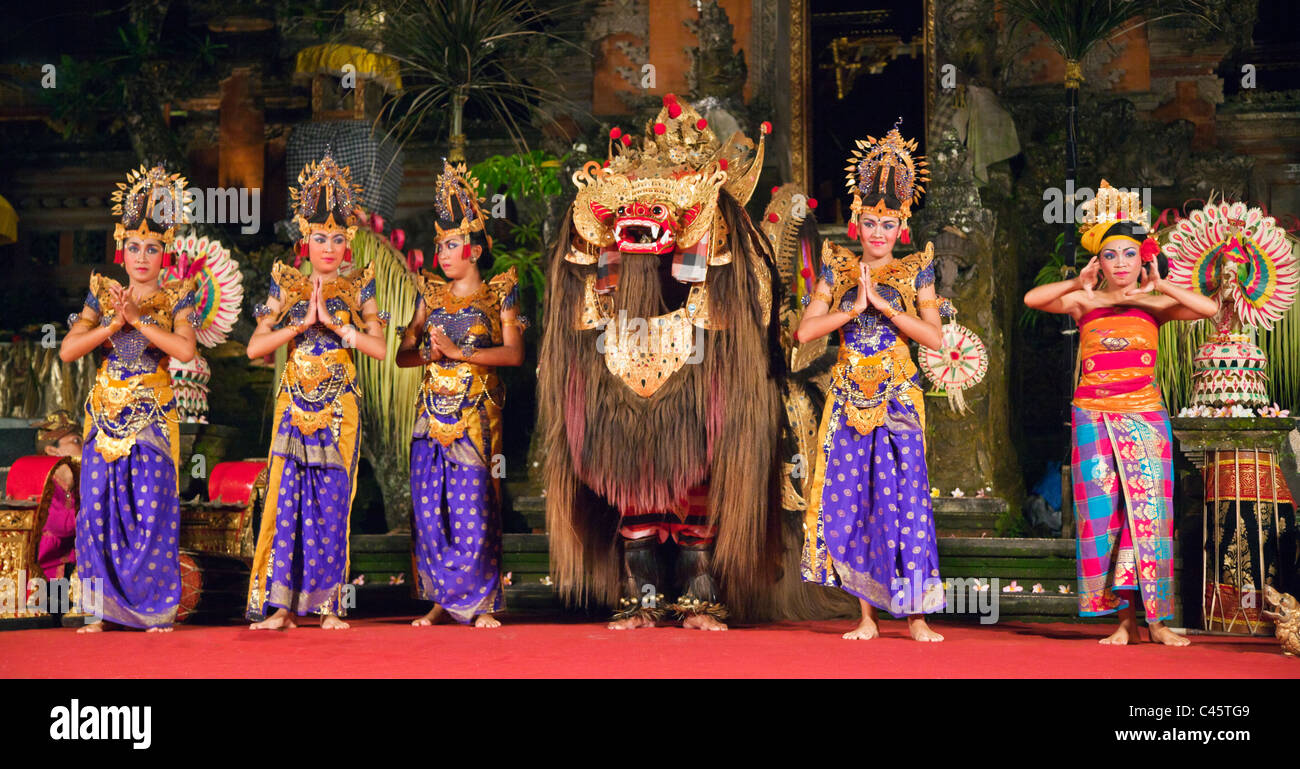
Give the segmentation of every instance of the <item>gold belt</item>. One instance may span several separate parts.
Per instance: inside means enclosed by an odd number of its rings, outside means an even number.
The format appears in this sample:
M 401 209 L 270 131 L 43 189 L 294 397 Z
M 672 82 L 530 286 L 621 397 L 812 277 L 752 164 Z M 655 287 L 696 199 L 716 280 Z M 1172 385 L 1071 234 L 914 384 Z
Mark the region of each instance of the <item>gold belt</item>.
M 132 376 L 125 379 L 116 379 L 107 374 L 107 361 L 98 373 L 88 399 L 90 415 L 97 429 L 96 450 L 108 461 L 114 461 L 129 454 L 135 443 L 138 432 L 157 420 L 165 419 L 173 397 L 172 383 L 165 358 L 154 372 Z M 128 408 L 132 412 L 124 419 L 119 419 Z
M 342 405 L 338 398 L 341 394 L 352 390 L 356 372 L 351 353 L 345 349 L 332 349 L 319 354 L 311 354 L 299 348 L 294 350 L 284 372 L 282 386 L 290 395 L 291 423 L 306 435 L 329 426 L 334 438 L 338 439 L 342 421 Z M 299 406 L 298 400 L 322 406 L 319 410 L 309 411 Z
M 429 434 L 447 447 L 466 431 L 466 411 L 477 407 L 484 397 L 498 409 L 502 405 L 493 398 L 493 392 L 499 388 L 499 381 L 494 368 L 466 362 L 462 362 L 453 367 L 444 367 L 432 362 L 426 367 L 420 390 L 419 403 L 428 421 Z M 442 422 L 437 416 L 457 416 L 455 423 Z
M 912 379 L 916 372 L 915 366 L 905 345 L 900 342 L 872 355 L 864 355 L 845 345 L 841 345 L 837 363 L 833 371 L 833 387 L 842 397 L 847 423 L 864 435 L 884 423 L 888 401 L 914 386 Z

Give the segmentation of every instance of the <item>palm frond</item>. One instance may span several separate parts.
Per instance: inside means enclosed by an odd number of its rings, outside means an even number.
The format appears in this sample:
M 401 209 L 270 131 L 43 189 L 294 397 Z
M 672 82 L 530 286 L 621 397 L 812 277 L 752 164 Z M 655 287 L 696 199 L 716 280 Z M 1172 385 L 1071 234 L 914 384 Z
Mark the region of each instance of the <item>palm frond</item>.
M 1081 60 L 1098 43 L 1121 35 L 1138 26 L 1158 20 L 1178 16 L 1192 16 L 1207 20 L 1207 4 L 1199 0 L 1001 0 L 1002 6 L 1014 23 L 1027 21 L 1036 25 L 1067 60 Z
M 546 57 L 533 55 L 535 47 L 548 43 L 573 44 L 545 28 L 578 7 L 578 3 L 563 3 L 541 10 L 528 0 L 381 0 L 363 3 L 370 12 L 382 12 L 385 22 L 379 35 L 384 53 L 400 62 L 404 89 L 387 100 L 379 116 L 393 121 L 387 134 L 401 144 L 423 128 L 446 126 L 457 99 L 502 124 L 517 146 L 528 149 L 519 115 L 576 108 L 562 93 L 533 83 L 537 75 L 559 79 Z

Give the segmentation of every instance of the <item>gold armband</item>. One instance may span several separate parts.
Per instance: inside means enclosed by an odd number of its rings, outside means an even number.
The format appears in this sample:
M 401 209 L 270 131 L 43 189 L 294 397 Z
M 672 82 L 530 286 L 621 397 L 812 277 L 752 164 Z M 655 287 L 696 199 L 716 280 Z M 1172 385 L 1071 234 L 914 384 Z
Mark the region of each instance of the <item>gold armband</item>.
M 812 295 L 812 301 L 822 301 L 829 305 L 832 303 L 833 299 L 830 293 L 823 291 L 815 291 Z
M 939 309 L 941 305 L 940 301 L 937 299 L 931 299 L 919 300 L 916 305 L 918 309 L 924 309 L 928 308 Z

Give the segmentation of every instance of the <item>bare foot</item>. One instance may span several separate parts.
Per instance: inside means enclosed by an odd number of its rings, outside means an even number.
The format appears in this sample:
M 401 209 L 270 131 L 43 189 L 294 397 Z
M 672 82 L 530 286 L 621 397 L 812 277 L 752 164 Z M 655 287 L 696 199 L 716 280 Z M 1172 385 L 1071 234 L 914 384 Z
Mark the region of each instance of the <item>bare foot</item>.
M 106 625 L 109 624 L 104 621 L 100 620 L 77 629 L 76 631 L 78 634 L 99 633 L 107 629 Z
M 477 628 L 496 628 L 501 626 L 501 622 L 490 614 L 479 614 L 474 621 L 473 626 Z
M 1172 629 L 1160 622 L 1147 623 L 1152 642 L 1174 647 L 1181 647 L 1190 645 L 1190 640 L 1184 636 L 1174 632 Z
M 634 615 L 626 618 L 612 621 L 607 624 L 607 629 L 620 630 L 655 627 L 655 623 L 652 619 L 638 615 Z
M 724 631 L 728 630 L 728 626 L 709 614 L 705 613 L 700 613 L 688 616 L 683 620 L 682 627 L 689 629 L 694 629 L 710 631 Z
M 146 629 L 146 633 L 165 633 L 174 631 L 172 626 L 166 626 L 164 627 L 153 627 Z
M 446 618 L 445 610 L 439 605 L 435 604 L 431 610 L 425 615 L 412 621 L 412 626 L 421 627 L 430 626 L 444 622 Z
M 843 634 L 842 638 L 848 640 L 869 640 L 878 637 L 879 633 L 877 625 L 871 618 L 864 616 L 856 628 Z
M 274 630 L 289 629 L 297 627 L 297 626 L 290 612 L 286 609 L 280 608 L 269 617 L 261 621 L 250 624 L 249 629 L 258 630 L 270 629 Z
M 859 597 L 861 616 L 860 624 L 852 630 L 842 635 L 842 638 L 849 640 L 868 640 L 879 636 L 877 621 L 877 615 L 875 607 Z
M 1135 619 L 1130 617 L 1122 617 L 1118 628 L 1111 634 L 1098 641 L 1103 645 L 1126 645 L 1131 641 L 1137 642 L 1138 638 L 1138 630 Z
M 908 616 L 909 631 L 913 640 L 921 642 L 943 642 L 944 636 L 932 630 L 926 622 L 923 615 L 912 615 Z
M 322 616 L 321 623 L 321 628 L 327 630 L 334 630 L 349 629 L 350 625 L 335 614 L 327 614 Z

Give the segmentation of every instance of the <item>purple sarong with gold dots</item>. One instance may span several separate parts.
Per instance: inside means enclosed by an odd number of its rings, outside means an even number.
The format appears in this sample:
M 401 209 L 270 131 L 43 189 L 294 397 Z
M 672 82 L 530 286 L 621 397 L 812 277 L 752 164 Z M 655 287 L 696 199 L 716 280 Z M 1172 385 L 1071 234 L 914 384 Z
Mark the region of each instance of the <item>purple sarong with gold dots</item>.
M 500 574 L 502 553 L 499 478 L 501 446 L 501 409 L 505 392 L 493 368 L 444 359 L 426 365 L 419 395 L 411 451 L 410 478 L 413 507 L 413 559 L 418 597 L 435 602 L 460 623 L 470 623 L 477 616 L 504 609 L 504 586 Z M 428 326 L 437 325 L 457 346 L 483 348 L 502 345 L 502 310 L 512 307 L 515 297 L 514 274 L 512 270 L 484 283 L 478 292 L 465 298 L 452 295 L 447 284 L 430 273 L 423 274 L 416 312 L 422 304 L 430 309 L 422 337 L 427 339 Z

